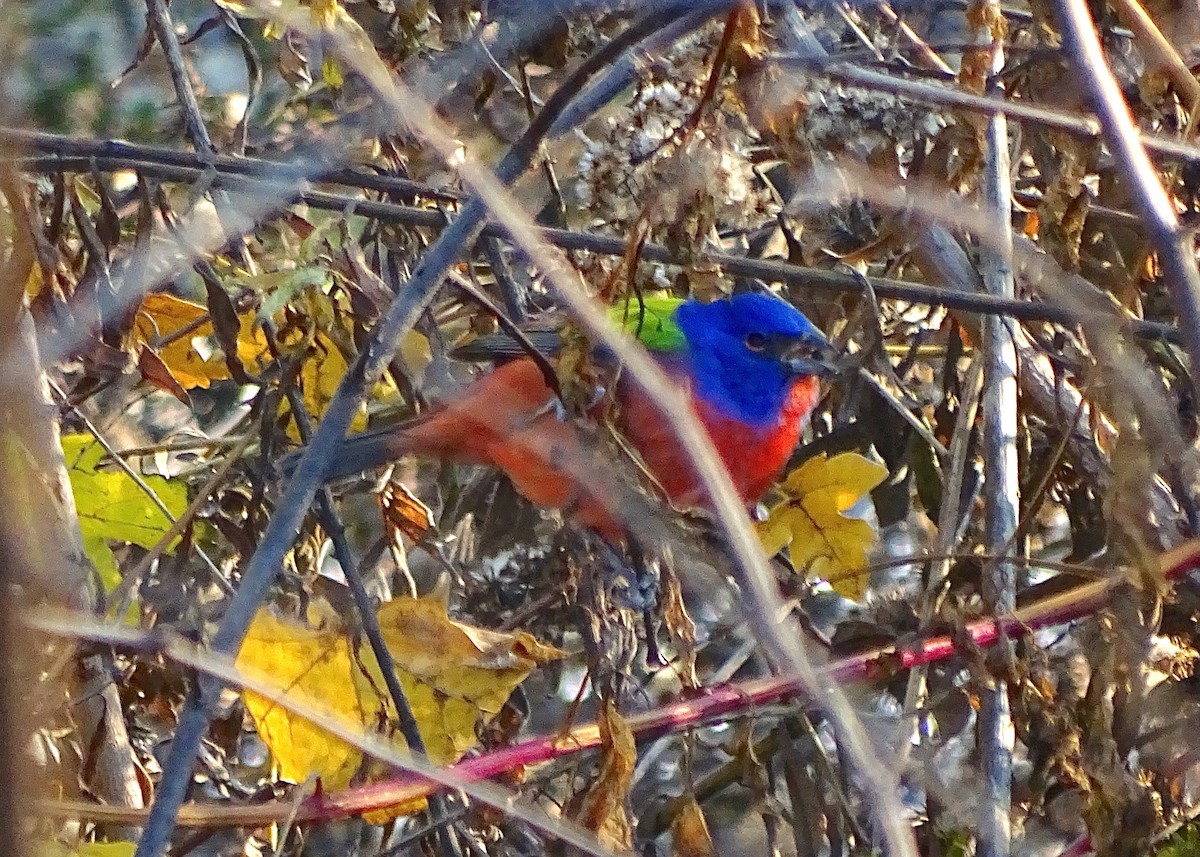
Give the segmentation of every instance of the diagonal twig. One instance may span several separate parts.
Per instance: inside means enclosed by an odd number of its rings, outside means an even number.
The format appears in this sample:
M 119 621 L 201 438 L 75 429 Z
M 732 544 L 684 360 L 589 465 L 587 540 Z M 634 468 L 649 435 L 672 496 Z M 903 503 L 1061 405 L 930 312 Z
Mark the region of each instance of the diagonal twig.
M 203 153 L 215 153 L 216 149 L 201 116 L 199 106 L 189 78 L 171 16 L 164 0 L 146 0 L 148 21 L 164 53 L 169 71 L 184 117 L 184 121 L 188 136 L 196 150 Z
M 321 487 L 332 458 L 330 451 L 343 440 L 352 418 L 370 385 L 385 371 L 401 334 L 413 325 L 440 286 L 445 272 L 481 233 L 487 208 L 479 199 L 473 199 L 439 237 L 385 315 L 376 326 L 368 342 L 339 385 L 311 444 L 307 447 L 254 555 L 248 561 L 238 592 L 231 601 L 212 641 L 212 650 L 227 655 L 237 650 L 253 615 L 272 581 L 308 508 Z M 197 682 L 182 711 L 151 815 L 134 857 L 160 857 L 165 851 L 190 782 L 195 756 L 220 696 L 222 682 L 208 678 Z M 510 150 L 496 170 L 500 183 L 509 184 L 525 171 L 553 121 L 589 77 L 630 45 L 677 17 L 689 3 L 664 4 L 598 50 L 566 79 L 519 141 Z
M 1200 274 L 1193 250 L 1193 236 L 1181 228 L 1174 206 L 1151 161 L 1117 82 L 1108 66 L 1086 0 L 1059 0 L 1056 6 L 1065 46 L 1083 86 L 1092 97 L 1093 106 L 1118 169 L 1127 183 L 1150 239 L 1157 251 L 1164 276 L 1181 323 L 1184 344 L 1191 360 L 1193 396 L 1200 397 L 1200 316 Z

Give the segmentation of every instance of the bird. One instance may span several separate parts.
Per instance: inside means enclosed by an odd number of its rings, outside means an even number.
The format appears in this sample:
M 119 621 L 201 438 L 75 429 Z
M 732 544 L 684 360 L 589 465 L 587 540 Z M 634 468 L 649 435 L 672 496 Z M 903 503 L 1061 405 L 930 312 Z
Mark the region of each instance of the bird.
M 756 502 L 780 475 L 819 399 L 819 378 L 837 372 L 827 339 L 796 307 L 769 293 L 747 292 L 709 302 L 666 296 L 647 296 L 610 309 L 610 317 L 642 342 L 667 376 L 685 392 L 689 406 L 711 439 L 742 501 Z M 625 543 L 629 533 L 613 503 L 613 463 L 604 461 L 577 421 L 571 420 L 547 377 L 546 362 L 533 359 L 513 338 L 468 351 L 471 355 L 509 358 L 424 415 L 347 438 L 329 463 L 327 479 L 338 479 L 374 469 L 408 455 L 497 467 L 506 474 L 521 495 L 539 507 L 563 509 L 569 517 L 614 545 Z M 668 500 L 678 508 L 706 508 L 708 499 L 690 462 L 659 408 L 634 382 L 617 380 L 613 423 Z M 598 390 L 597 401 L 609 391 Z

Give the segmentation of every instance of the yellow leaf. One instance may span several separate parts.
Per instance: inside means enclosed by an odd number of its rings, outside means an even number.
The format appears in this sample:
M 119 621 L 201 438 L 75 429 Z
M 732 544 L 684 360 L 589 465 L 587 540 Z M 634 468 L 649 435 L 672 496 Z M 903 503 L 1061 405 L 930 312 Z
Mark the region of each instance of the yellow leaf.
M 136 849 L 136 843 L 129 841 L 118 841 L 116 842 L 97 842 L 80 845 L 74 852 L 79 857 L 132 857 Z
M 132 857 L 136 848 L 136 843 L 125 840 L 113 842 L 86 842 L 68 846 L 58 842 L 43 842 L 36 845 L 33 852 L 39 857 Z
M 186 328 L 187 332 L 155 351 L 177 381 L 186 389 L 209 387 L 212 381 L 231 378 L 228 367 L 213 337 L 214 329 L 204 306 L 164 293 L 153 293 L 144 298 L 134 322 L 134 339 L 153 348 L 154 343 Z M 253 313 L 241 314 L 237 351 L 238 358 L 252 370 L 257 359 L 269 353 L 265 336 L 255 326 Z M 203 346 L 205 353 L 201 353 L 197 346 Z
M 336 57 L 327 53 L 322 59 L 321 69 L 322 73 L 322 79 L 330 88 L 339 89 L 344 85 L 344 76 L 340 60 Z
M 301 390 L 309 415 L 315 419 L 324 414 L 349 366 L 349 362 L 334 339 L 324 332 L 315 333 L 311 351 L 303 360 L 300 373 Z M 351 431 L 361 431 L 367 425 L 367 413 L 365 404 L 360 406 L 351 423 Z M 294 440 L 301 440 L 293 422 L 289 423 L 288 431 Z
M 381 707 L 365 676 L 354 664 L 350 642 L 341 626 L 311 628 L 279 618 L 267 610 L 260 610 L 248 631 L 237 659 L 237 667 L 249 676 L 268 681 L 286 691 L 291 701 L 329 710 L 350 722 L 373 731 L 376 725 L 374 715 Z M 357 749 L 265 698 L 248 691 L 243 696 L 260 735 L 272 751 L 283 779 L 303 784 L 311 775 L 319 775 L 328 789 L 345 788 L 360 765 L 363 757 Z
M 98 571 L 108 592 L 120 582 L 120 575 L 109 542 L 133 543 L 145 548 L 152 548 L 172 526 L 172 522 L 130 475 L 118 469 L 97 469 L 106 452 L 92 436 L 84 434 L 64 435 L 61 440 L 86 552 Z M 143 476 L 143 481 L 175 518 L 183 514 L 188 504 L 186 485 L 158 476 Z
M 561 653 L 524 633 L 503 634 L 456 623 L 448 617 L 444 602 L 431 598 L 388 601 L 378 610 L 385 641 L 396 662 L 398 675 L 432 761 L 442 765 L 458 760 L 475 742 L 477 724 L 491 721 L 513 690 L 539 663 L 561 657 Z M 261 609 L 252 624 L 236 661 L 246 675 L 271 682 L 295 702 L 334 712 L 365 732 L 376 732 L 394 721 L 394 710 L 379 667 L 365 641 L 352 642 L 339 618 L 327 614 L 324 623 L 310 628 Z M 246 691 L 244 699 L 261 736 L 274 755 L 284 779 L 301 782 L 318 775 L 326 789 L 344 788 L 364 764 L 360 751 L 259 695 Z M 396 813 L 368 813 L 368 821 L 385 821 Z M 386 726 L 385 732 L 403 747 L 402 738 Z
M 79 844 L 69 852 L 70 857 L 132 857 L 136 849 L 136 843 L 129 841 L 117 841 L 115 842 L 96 842 Z
M 759 524 L 759 536 L 765 550 L 770 556 L 787 546 L 795 569 L 810 576 L 826 578 L 840 595 L 855 599 L 861 597 L 866 585 L 865 574 L 853 574 L 866 566 L 867 551 L 877 535 L 870 523 L 843 515 L 887 477 L 887 468 L 856 453 L 843 453 L 827 459 L 823 453 L 807 461 L 788 476 L 780 487 L 787 498 L 770 510 L 767 520 Z
M 559 649 L 542 644 L 526 632 L 502 633 L 458 623 L 448 617 L 445 604 L 435 597 L 396 599 L 381 606 L 378 615 L 385 641 L 397 662 L 400 679 L 422 730 L 430 758 L 441 763 L 453 762 L 475 744 L 475 724 L 481 718 L 486 722 L 498 713 L 512 691 L 535 666 L 562 657 Z
M 337 0 L 311 0 L 310 10 L 314 23 L 324 29 L 331 29 L 336 23 L 341 7 Z
M 25 295 L 30 299 L 35 298 L 41 291 L 44 283 L 42 271 L 40 265 L 34 263 L 31 267 L 25 283 Z
M 313 277 L 311 268 L 306 274 L 298 271 L 295 281 L 277 280 L 274 287 L 294 290 L 289 306 L 298 311 L 294 316 L 302 321 L 281 329 L 281 345 L 286 355 L 301 360 L 300 386 L 307 411 L 312 418 L 318 419 L 325 413 L 354 356 L 354 337 L 348 326 L 350 316 L 342 302 L 333 299 Z M 384 401 L 398 394 L 391 376 L 386 376 L 374 387 L 373 396 Z M 363 403 L 356 412 L 351 423 L 352 430 L 362 430 L 367 424 L 367 407 Z M 301 439 L 294 423 L 289 423 L 287 429 L 290 437 L 298 443 Z M 287 414 L 289 406 L 285 400 L 280 406 L 280 413 Z
M 432 350 L 428 338 L 417 331 L 411 330 L 400 340 L 399 353 L 407 370 L 411 373 L 415 382 L 420 385 L 425 371 L 433 359 Z

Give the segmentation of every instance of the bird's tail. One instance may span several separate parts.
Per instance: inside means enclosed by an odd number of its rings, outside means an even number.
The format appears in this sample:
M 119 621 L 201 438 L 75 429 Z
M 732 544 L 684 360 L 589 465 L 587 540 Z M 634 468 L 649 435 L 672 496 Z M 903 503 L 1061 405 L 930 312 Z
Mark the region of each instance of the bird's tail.
M 333 454 L 326 480 L 331 481 L 374 470 L 401 457 L 411 450 L 406 440 L 407 431 L 403 427 L 388 426 L 355 435 L 345 439 Z M 288 454 L 280 463 L 280 469 L 285 478 L 291 478 L 302 452 Z

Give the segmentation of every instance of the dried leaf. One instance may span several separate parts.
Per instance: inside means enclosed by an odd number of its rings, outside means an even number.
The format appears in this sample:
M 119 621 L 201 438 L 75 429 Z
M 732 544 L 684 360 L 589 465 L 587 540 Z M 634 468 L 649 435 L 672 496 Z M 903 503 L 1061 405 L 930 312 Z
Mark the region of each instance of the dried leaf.
M 398 541 L 401 534 L 413 541 L 420 541 L 434 524 L 433 512 L 404 485 L 396 482 L 389 482 L 379 494 L 378 499 L 385 524 L 391 536 Z
M 734 13 L 733 25 L 734 29 L 730 40 L 728 60 L 731 66 L 741 74 L 750 73 L 758 66 L 764 56 L 769 52 L 764 35 L 761 18 L 754 4 L 740 4 Z
M 253 383 L 253 379 L 249 378 L 239 355 L 243 324 L 228 294 L 218 281 L 209 276 L 204 276 L 209 315 L 213 325 L 214 333 L 222 351 L 227 366 L 233 379 L 241 384 Z
M 191 401 L 187 391 L 174 376 L 169 368 L 159 355 L 144 344 L 138 348 L 138 368 L 144 380 L 156 388 L 171 394 L 184 404 L 190 407 Z
M 718 857 L 702 810 L 693 796 L 689 796 L 672 824 L 673 844 L 672 854 L 676 857 Z
M 618 852 L 626 852 L 632 850 L 632 827 L 627 805 L 637 759 L 636 748 L 632 731 L 611 700 L 606 699 L 599 720 L 602 748 L 600 771 L 583 801 L 579 819 L 582 825 L 596 833 L 598 841 L 604 846 Z
M 843 515 L 888 476 L 886 468 L 856 453 L 843 453 L 829 459 L 823 453 L 807 461 L 787 476 L 781 487 L 787 499 L 770 509 L 767 520 L 759 524 L 759 536 L 769 556 L 788 546 L 794 569 L 813 577 L 822 577 L 829 581 L 836 591 L 848 598 L 860 598 L 866 586 L 865 575 L 851 574 L 865 567 L 867 551 L 877 534 L 869 522 Z

